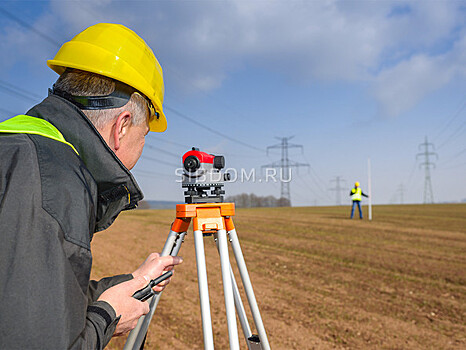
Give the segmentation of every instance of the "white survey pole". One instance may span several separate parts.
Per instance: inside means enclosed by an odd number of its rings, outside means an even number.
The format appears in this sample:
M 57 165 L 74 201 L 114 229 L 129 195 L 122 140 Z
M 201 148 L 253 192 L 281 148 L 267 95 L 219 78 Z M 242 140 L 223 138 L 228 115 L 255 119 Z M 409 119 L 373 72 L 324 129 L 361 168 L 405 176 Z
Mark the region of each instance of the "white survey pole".
M 368 158 L 368 196 L 369 194 L 368 203 L 368 217 L 371 222 L 372 219 L 372 201 L 371 182 L 371 165 L 370 158 Z

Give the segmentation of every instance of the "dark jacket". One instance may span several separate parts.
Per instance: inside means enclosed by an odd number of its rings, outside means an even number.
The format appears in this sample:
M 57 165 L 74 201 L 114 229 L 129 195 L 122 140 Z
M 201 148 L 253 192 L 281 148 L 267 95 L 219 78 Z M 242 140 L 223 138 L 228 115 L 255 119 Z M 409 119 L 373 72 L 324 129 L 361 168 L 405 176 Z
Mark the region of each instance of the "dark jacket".
M 69 145 L 38 135 L 0 133 L 0 349 L 101 349 L 109 342 L 118 321 L 114 310 L 108 303 L 96 300 L 105 289 L 132 278 L 131 274 L 116 276 L 98 281 L 89 281 L 92 261 L 90 243 L 94 233 L 110 226 L 121 211 L 134 208 L 142 195 L 137 183 L 81 111 L 64 99 L 52 95 L 29 111 L 28 115 L 42 118 L 53 124 L 78 151 L 79 157 Z

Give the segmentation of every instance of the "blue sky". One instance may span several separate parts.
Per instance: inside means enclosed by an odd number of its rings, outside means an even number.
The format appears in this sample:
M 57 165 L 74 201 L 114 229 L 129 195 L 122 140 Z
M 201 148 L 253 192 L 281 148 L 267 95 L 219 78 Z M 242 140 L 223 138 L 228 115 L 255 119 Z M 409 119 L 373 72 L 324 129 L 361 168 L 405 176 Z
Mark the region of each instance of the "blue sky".
M 341 194 L 342 204 L 349 203 L 348 192 L 354 181 L 359 181 L 367 193 L 367 159 L 371 158 L 373 203 L 419 203 L 423 201 L 424 173 L 416 156 L 426 136 L 434 145 L 439 158 L 431 172 L 434 201 L 461 201 L 466 197 L 466 3 L 462 1 L 123 1 L 101 0 L 97 1 L 2 1 L 0 15 L 0 120 L 22 113 L 46 96 L 47 89 L 57 78 L 44 62 L 53 57 L 60 45 L 88 26 L 100 22 L 122 23 L 136 31 L 152 47 L 164 70 L 166 88 L 165 103 L 169 127 L 164 134 L 149 134 L 143 156 L 133 171 L 147 198 L 182 201 L 182 192 L 174 172 L 182 154 L 192 146 L 225 155 L 228 167 L 249 171 L 254 168 L 259 178 L 261 166 L 279 160 L 279 152 L 265 153 L 266 147 L 280 142 L 275 138 L 295 136 L 290 142 L 304 146 L 302 150 L 290 149 L 290 159 L 311 166 L 292 173 L 291 196 L 294 205 L 333 205 L 336 201 L 335 180 L 337 176 L 345 180 Z M 280 196 L 280 183 L 248 182 L 227 184 L 227 194 L 250 193 Z

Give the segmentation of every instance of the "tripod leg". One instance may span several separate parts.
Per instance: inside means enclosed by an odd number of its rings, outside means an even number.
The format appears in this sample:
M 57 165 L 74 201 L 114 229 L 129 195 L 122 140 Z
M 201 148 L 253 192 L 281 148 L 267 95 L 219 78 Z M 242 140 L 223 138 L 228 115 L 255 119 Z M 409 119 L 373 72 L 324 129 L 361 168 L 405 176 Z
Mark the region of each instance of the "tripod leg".
M 162 292 L 160 292 L 150 299 L 150 310 L 148 314 L 141 317 L 138 321 L 137 325 L 130 333 L 124 346 L 123 350 L 139 350 L 141 346 L 147 333 L 148 328 L 152 318 L 161 296 Z M 163 249 L 160 256 L 165 256 L 169 255 L 176 256 L 180 249 L 186 232 L 181 232 L 181 233 L 170 230 L 170 232 L 166 241 Z
M 238 334 L 236 320 L 233 291 L 229 258 L 227 236 L 225 230 L 219 230 L 217 234 L 218 238 L 218 246 L 220 258 L 225 300 L 227 320 L 229 334 L 230 350 L 239 350 Z
M 235 275 L 230 265 L 231 284 L 233 285 L 233 295 L 235 299 L 235 305 L 241 327 L 243 330 L 244 337 L 247 343 L 250 336 L 252 336 L 251 328 L 249 326 L 248 317 L 247 319 L 246 312 L 244 309 L 243 302 L 239 293 L 238 285 L 236 283 Z M 217 251 L 218 249 L 218 240 L 214 241 L 217 245 Z M 219 252 L 220 255 L 220 249 Z
M 262 349 L 265 350 L 270 350 L 270 346 L 268 341 L 267 336 L 262 320 L 258 306 L 254 293 L 242 251 L 240 246 L 238 237 L 235 229 L 228 232 L 235 257 L 238 267 L 248 300 L 259 337 Z
M 214 350 L 214 346 L 212 328 L 208 287 L 206 266 L 203 237 L 203 232 L 200 230 L 194 230 L 194 235 L 196 256 L 198 280 L 202 321 L 204 342 L 204 346 L 205 350 Z
M 231 277 L 235 302 L 235 304 L 237 312 L 246 342 L 248 341 L 249 337 L 253 336 L 252 335 L 252 332 L 249 325 L 246 314 L 236 282 L 233 271 L 230 266 Z
M 233 292 L 235 305 L 238 316 L 246 342 L 248 341 L 248 338 L 252 336 L 252 332 L 249 325 L 244 307 L 242 301 L 237 285 L 235 277 L 230 263 L 230 268 L 231 280 L 233 288 Z M 218 239 L 216 241 L 217 248 L 219 251 Z

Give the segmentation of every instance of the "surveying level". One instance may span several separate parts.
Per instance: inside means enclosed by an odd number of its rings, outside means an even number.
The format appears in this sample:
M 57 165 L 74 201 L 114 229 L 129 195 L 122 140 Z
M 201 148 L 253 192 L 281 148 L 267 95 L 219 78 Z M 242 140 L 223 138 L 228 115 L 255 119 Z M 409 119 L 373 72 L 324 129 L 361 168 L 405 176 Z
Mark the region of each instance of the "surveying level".
M 210 203 L 223 202 L 223 195 L 226 192 L 223 190 L 224 182 L 230 180 L 230 174 L 221 171 L 225 166 L 225 160 L 223 156 L 217 156 L 199 151 L 198 148 L 193 147 L 192 150 L 184 154 L 182 159 L 183 161 L 182 187 L 188 189 L 184 192 L 186 203 Z
M 196 257 L 204 346 L 204 350 L 213 350 L 214 346 L 204 246 L 204 237 L 213 237 L 219 253 L 224 293 L 230 350 L 239 350 L 239 343 L 236 319 L 237 314 L 249 350 L 271 350 L 267 337 L 246 265 L 232 218 L 235 214 L 235 208 L 234 203 L 223 203 L 223 185 L 227 178 L 226 174 L 221 172 L 225 165 L 223 156 L 210 155 L 194 148 L 183 156 L 183 164 L 184 170 L 182 187 L 188 189 L 185 193 L 186 204 L 176 204 L 176 216 L 160 256 L 177 256 L 192 220 Z M 148 314 L 140 318 L 137 325 L 130 333 L 124 347 L 125 350 L 138 350 L 142 349 L 150 322 L 160 299 L 162 292 L 155 292 L 155 296 L 150 299 L 150 310 Z M 240 275 L 256 329 L 258 334 L 253 334 L 249 324 L 229 258 L 228 240 L 230 241 Z

